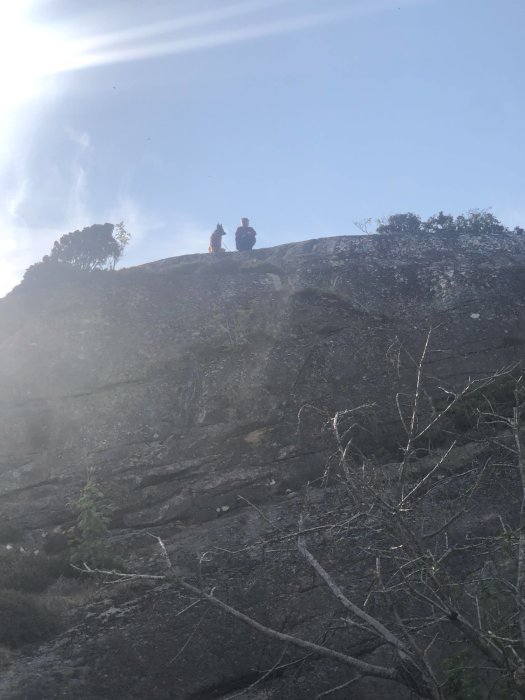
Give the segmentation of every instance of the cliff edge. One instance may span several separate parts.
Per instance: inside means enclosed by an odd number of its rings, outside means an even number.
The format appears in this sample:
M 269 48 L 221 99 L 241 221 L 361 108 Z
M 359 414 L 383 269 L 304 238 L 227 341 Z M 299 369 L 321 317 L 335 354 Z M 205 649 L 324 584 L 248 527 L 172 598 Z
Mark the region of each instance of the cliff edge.
M 437 382 L 453 389 L 470 377 L 486 376 L 523 359 L 525 338 L 525 242 L 521 236 L 441 236 L 428 238 L 409 236 L 364 236 L 325 238 L 244 253 L 182 256 L 114 272 L 80 274 L 21 286 L 0 302 L 0 504 L 2 520 L 23 531 L 25 549 L 41 550 L 51 532 L 65 532 L 72 523 L 71 506 L 91 470 L 111 505 L 111 537 L 132 570 L 157 571 L 162 567 L 151 535 L 161 536 L 179 569 L 193 576 L 201 570 L 243 608 L 295 631 L 321 620 L 327 597 L 308 573 L 276 554 L 267 566 L 244 548 L 270 533 L 268 520 L 284 525 L 298 521 L 305 484 L 311 483 L 311 508 L 337 507 L 337 496 L 322 484 L 333 448 L 326 437 L 326 421 L 337 411 L 372 401 L 378 405 L 374 424 L 363 437 L 363 450 L 381 460 L 391 459 L 399 440 L 394 395 L 413 386 L 414 365 L 396 363 L 396 347 L 418 358 L 430 328 L 433 332 L 427 361 Z M 187 698 L 266 697 L 260 687 L 250 690 L 259 673 L 279 657 L 267 642 L 218 613 L 196 609 L 178 616 L 191 602 L 173 587 L 144 585 L 146 589 L 98 603 L 59 638 L 11 663 L 0 682 L 1 698 Z M 322 691 L 331 670 L 321 662 L 307 673 L 298 661 L 292 686 L 288 669 L 271 676 L 273 697 L 305 698 Z M 354 697 L 382 697 L 373 682 Z M 360 641 L 362 655 L 377 653 Z M 208 552 L 223 552 L 220 564 Z M 244 552 L 232 564 L 232 552 Z

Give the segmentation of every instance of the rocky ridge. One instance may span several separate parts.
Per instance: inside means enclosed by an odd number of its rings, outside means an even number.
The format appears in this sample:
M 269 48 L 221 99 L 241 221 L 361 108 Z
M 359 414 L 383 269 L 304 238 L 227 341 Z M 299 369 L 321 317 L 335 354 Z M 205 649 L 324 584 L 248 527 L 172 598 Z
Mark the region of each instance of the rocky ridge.
M 303 487 L 310 481 L 310 513 L 342 509 L 337 489 L 320 487 L 332 449 L 324 427 L 333 412 L 374 400 L 379 407 L 367 449 L 387 461 L 398 427 L 390 402 L 400 385 L 410 389 L 414 367 L 396 365 L 395 348 L 402 346 L 417 358 L 429 329 L 434 329 L 428 362 L 435 377 L 453 388 L 469 377 L 484 376 L 522 359 L 525 336 L 525 242 L 517 236 L 431 237 L 365 236 L 320 239 L 239 254 L 183 256 L 109 273 L 70 276 L 40 285 L 23 285 L 0 302 L 0 507 L 3 520 L 24 530 L 26 547 L 40 548 L 49 534 L 71 526 L 70 507 L 92 469 L 112 505 L 111 537 L 134 570 L 161 571 L 162 563 L 150 534 L 161 536 L 181 572 L 193 577 L 199 572 L 245 610 L 300 634 L 321 624 L 328 604 L 326 594 L 299 562 L 278 552 L 264 562 L 245 546 L 272 534 L 271 522 L 293 529 L 301 512 Z M 269 675 L 271 685 L 250 687 L 278 659 L 280 651 L 219 613 L 196 610 L 179 614 L 191 601 L 165 582 L 97 603 L 72 631 L 11 665 L 0 682 L 1 698 L 226 698 L 237 692 L 242 697 L 308 698 L 336 683 L 341 671 L 322 661 L 306 671 L 301 663 Z M 343 547 L 330 553 L 333 569 L 359 581 L 359 566 Z M 380 651 L 370 639 L 356 639 L 356 652 L 371 658 Z M 378 688 L 370 681 L 355 698 L 380 697 Z

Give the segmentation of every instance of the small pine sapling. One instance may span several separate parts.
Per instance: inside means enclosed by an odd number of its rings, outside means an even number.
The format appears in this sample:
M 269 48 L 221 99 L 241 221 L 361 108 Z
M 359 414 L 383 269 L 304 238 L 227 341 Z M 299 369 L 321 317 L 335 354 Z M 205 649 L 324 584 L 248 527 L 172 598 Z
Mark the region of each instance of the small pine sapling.
M 70 529 L 71 549 L 71 564 L 80 565 L 86 564 L 93 567 L 106 566 L 112 558 L 108 546 L 108 537 L 109 533 L 108 526 L 110 519 L 110 508 L 106 501 L 105 496 L 94 476 L 90 474 L 77 500 L 69 505 L 77 514 L 77 521 L 74 527 Z

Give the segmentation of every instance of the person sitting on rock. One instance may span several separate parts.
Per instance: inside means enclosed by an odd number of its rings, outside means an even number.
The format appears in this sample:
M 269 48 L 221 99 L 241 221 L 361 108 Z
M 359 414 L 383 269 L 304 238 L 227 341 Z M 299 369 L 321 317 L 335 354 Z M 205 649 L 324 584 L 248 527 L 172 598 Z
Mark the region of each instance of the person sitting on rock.
M 256 233 L 254 229 L 249 226 L 249 218 L 241 218 L 241 226 L 237 228 L 235 238 L 237 251 L 251 251 L 256 241 Z
M 227 235 L 223 228 L 222 224 L 217 224 L 215 231 L 211 234 L 210 238 L 209 249 L 209 253 L 214 254 L 225 252 L 225 248 L 222 248 L 222 236 Z

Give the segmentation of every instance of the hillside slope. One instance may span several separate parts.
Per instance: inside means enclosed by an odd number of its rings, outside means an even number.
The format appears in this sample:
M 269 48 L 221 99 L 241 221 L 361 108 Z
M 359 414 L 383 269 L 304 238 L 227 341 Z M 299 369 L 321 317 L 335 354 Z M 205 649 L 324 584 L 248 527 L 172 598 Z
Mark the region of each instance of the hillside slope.
M 468 377 L 484 376 L 523 359 L 525 338 L 525 242 L 518 236 L 450 237 L 357 236 L 321 239 L 240 254 L 182 256 L 110 273 L 97 273 L 20 287 L 0 302 L 0 504 L 2 520 L 24 531 L 24 547 L 40 550 L 51 532 L 66 531 L 73 519 L 70 507 L 92 469 L 112 507 L 111 535 L 132 570 L 160 572 L 163 565 L 150 534 L 161 536 L 179 569 L 192 577 L 200 572 L 238 606 L 295 633 L 321 625 L 328 604 L 325 593 L 302 565 L 276 553 L 263 562 L 244 547 L 272 533 L 268 521 L 293 528 L 302 508 L 302 488 L 311 481 L 311 511 L 339 508 L 337 489 L 320 487 L 332 449 L 325 427 L 333 412 L 371 401 L 378 404 L 373 426 L 363 438 L 363 450 L 386 463 L 395 452 L 400 432 L 393 399 L 400 388 L 409 393 L 414 382 L 414 365 L 396 363 L 395 349 L 401 347 L 417 359 L 431 327 L 432 337 L 426 364 L 438 383 L 457 388 Z M 235 691 L 245 698 L 267 697 L 260 686 L 249 691 L 262 669 L 275 665 L 281 651 L 220 613 L 198 609 L 178 615 L 190 602 L 176 587 L 146 585 L 127 598 L 110 592 L 73 631 L 11 664 L 0 683 L 1 698 L 225 698 Z M 341 672 L 322 662 L 308 669 L 295 665 L 293 683 L 285 671 L 272 675 L 271 697 L 306 698 L 335 684 Z M 333 568 L 359 577 L 360 562 L 350 562 L 344 548 L 333 553 Z M 377 646 L 356 638 L 357 653 L 374 656 Z M 354 697 L 379 697 L 380 690 L 370 681 Z M 223 552 L 245 550 L 236 558 Z

